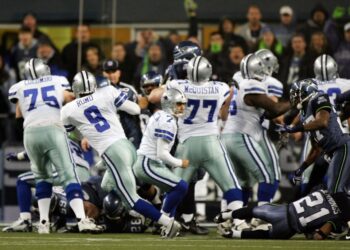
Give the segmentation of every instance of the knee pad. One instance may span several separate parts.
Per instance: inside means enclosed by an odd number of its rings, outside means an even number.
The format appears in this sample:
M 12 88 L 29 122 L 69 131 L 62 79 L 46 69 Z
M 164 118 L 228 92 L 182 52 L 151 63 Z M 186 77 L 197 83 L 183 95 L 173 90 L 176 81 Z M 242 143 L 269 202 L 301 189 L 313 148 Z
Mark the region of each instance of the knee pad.
M 36 196 L 38 200 L 40 199 L 47 198 L 51 198 L 52 194 L 52 183 L 47 182 L 43 181 L 42 181 L 36 184 Z

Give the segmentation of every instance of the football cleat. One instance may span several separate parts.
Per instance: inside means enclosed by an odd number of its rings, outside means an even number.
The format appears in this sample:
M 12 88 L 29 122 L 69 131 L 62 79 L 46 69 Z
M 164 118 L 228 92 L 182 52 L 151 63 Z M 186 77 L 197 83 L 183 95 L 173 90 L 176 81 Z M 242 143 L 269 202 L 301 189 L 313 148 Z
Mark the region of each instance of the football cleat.
M 199 226 L 194 217 L 190 222 L 184 222 L 182 219 L 181 223 L 180 221 L 182 229 L 180 230 L 183 232 L 188 232 L 197 235 L 205 235 L 209 234 L 209 230 L 207 228 Z
M 217 215 L 215 216 L 214 221 L 216 223 L 221 223 L 226 221 L 227 219 L 224 218 L 232 218 L 232 210 L 227 210 L 222 212 L 221 212 Z
M 224 237 L 227 238 L 232 238 L 233 236 L 232 228 L 229 225 L 229 223 L 225 222 L 218 224 L 217 230 L 218 234 L 219 234 Z
M 95 224 L 95 223 L 94 219 L 90 218 L 86 217 L 88 218 L 81 219 L 78 223 L 79 232 L 84 233 L 101 233 L 104 231 L 104 227 Z
M 236 231 L 247 231 L 251 230 L 251 228 L 245 220 L 238 219 L 234 219 L 233 222 L 232 229 Z
M 3 232 L 32 232 L 32 224 L 30 220 L 24 220 L 21 218 L 19 218 L 15 221 L 9 226 L 2 229 Z
M 181 228 L 181 227 L 180 223 L 179 223 L 173 219 L 172 220 L 167 226 L 163 226 L 161 230 L 161 238 L 165 238 L 164 239 L 168 238 L 170 239 L 176 237 L 178 235 Z
M 42 220 L 44 221 L 39 222 L 38 227 L 38 233 L 41 234 L 49 234 L 50 232 L 50 222 L 48 221 Z
M 344 235 L 338 239 L 342 240 L 350 240 L 350 228 L 349 228 L 346 235 Z

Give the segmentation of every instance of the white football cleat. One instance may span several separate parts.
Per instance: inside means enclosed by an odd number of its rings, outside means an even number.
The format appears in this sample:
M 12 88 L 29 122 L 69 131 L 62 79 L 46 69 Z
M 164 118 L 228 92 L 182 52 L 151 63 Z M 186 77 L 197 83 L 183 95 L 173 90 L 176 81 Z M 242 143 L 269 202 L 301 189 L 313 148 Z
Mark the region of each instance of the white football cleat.
M 172 219 L 170 223 L 166 226 L 163 226 L 161 230 L 161 237 L 165 239 L 166 238 L 173 238 L 177 236 L 179 234 L 181 227 L 180 223 L 179 223 L 173 219 Z
M 264 221 L 260 219 L 256 218 L 252 218 L 251 223 L 250 222 L 252 230 L 261 230 L 268 231 L 272 226 L 271 224 Z
M 32 224 L 30 220 L 24 220 L 21 218 L 19 218 L 15 221 L 9 226 L 2 229 L 3 232 L 32 232 Z
M 38 233 L 41 234 L 49 234 L 50 232 L 50 222 L 48 221 L 42 221 L 38 223 Z
M 84 233 L 101 233 L 105 230 L 104 229 L 102 226 L 96 225 L 94 219 L 86 217 L 86 218 L 80 220 L 78 223 L 79 232 Z

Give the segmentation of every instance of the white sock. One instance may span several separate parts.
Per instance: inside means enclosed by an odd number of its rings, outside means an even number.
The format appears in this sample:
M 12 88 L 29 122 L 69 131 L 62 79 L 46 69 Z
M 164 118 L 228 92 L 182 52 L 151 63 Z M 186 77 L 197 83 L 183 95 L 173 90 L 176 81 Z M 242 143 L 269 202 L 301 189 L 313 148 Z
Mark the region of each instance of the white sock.
M 20 218 L 23 220 L 27 220 L 31 221 L 31 213 L 29 212 L 21 212 L 20 214 Z
M 49 222 L 49 212 L 50 208 L 51 198 L 43 198 L 38 200 L 38 205 L 40 217 L 40 221 L 41 223 L 44 219 L 47 222 Z
M 269 203 L 270 202 L 264 201 L 259 201 L 258 204 L 258 206 L 261 206 Z
M 156 189 L 156 193 L 152 201 L 150 202 L 155 205 L 163 203 L 162 202 L 160 198 L 160 190 L 159 192 L 158 188 L 154 188 Z
M 158 221 L 158 223 L 164 226 L 166 226 L 170 223 L 171 223 L 172 220 L 167 216 L 163 214 L 162 214 Z
M 234 211 L 243 207 L 243 201 L 236 200 L 238 201 L 233 201 L 229 203 L 227 207 L 229 209 L 227 210 L 231 210 Z
M 69 204 L 73 211 L 77 219 L 84 219 L 86 217 L 84 209 L 83 200 L 80 198 L 73 198 L 69 203 Z
M 161 213 L 168 217 L 170 217 L 170 213 L 167 213 L 162 210 L 161 209 Z
M 350 221 L 348 221 L 347 224 L 350 229 Z
M 227 204 L 227 200 L 223 199 L 221 201 L 221 211 L 226 211 L 228 209 Z
M 223 219 L 226 220 L 232 219 L 232 211 L 227 211 L 229 212 L 222 212 L 221 214 Z
M 233 230 L 232 235 L 233 238 L 241 238 L 242 231 Z
M 182 216 L 181 216 L 184 220 L 185 223 L 191 222 L 194 216 L 194 214 L 182 214 Z

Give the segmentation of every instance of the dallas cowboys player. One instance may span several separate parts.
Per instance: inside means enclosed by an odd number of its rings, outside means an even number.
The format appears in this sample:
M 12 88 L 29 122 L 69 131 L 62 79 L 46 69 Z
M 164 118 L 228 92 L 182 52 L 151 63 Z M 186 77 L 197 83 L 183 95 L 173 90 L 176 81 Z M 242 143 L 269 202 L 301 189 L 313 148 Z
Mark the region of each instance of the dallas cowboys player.
M 241 61 L 241 72 L 243 79 L 239 81 L 239 89 L 235 89 L 235 93 L 231 100 L 230 111 L 228 116 L 223 118 L 227 118 L 221 137 L 228 151 L 242 185 L 245 189 L 249 188 L 252 182 L 252 176 L 259 183 L 258 192 L 258 199 L 259 205 L 270 202 L 276 190 L 276 178 L 272 162 L 266 152 L 264 143 L 260 143 L 263 137 L 263 130 L 260 122 L 261 118 L 264 114 L 271 118 L 277 117 L 285 112 L 289 109 L 289 103 L 275 103 L 268 95 L 264 81 L 267 73 L 264 65 L 261 59 L 257 56 L 253 54 L 249 54 Z
M 66 134 L 60 120 L 60 111 L 62 104 L 72 99 L 71 93 L 66 91 L 69 86 L 68 82 L 64 77 L 54 76 L 50 74 L 50 68 L 39 59 L 30 59 L 25 66 L 26 74 L 33 80 L 25 80 L 18 83 L 11 87 L 9 91 L 9 99 L 16 104 L 16 117 L 24 116 L 24 146 L 31 162 L 31 171 L 34 173 L 36 181 L 36 196 L 38 199 L 40 218 L 38 229 L 39 234 L 46 234 L 50 232 L 49 213 L 49 209 L 52 191 L 52 164 L 54 165 L 67 194 L 68 201 L 74 212 L 78 220 L 79 231 L 100 231 L 100 228 L 95 225 L 92 220 L 86 217 L 83 205 L 81 188 L 74 171 L 75 167 L 75 163 L 71 155 Z
M 136 159 L 136 152 L 134 146 L 126 138 L 116 113 L 117 110 L 121 110 L 133 115 L 140 114 L 140 108 L 137 104 L 127 100 L 127 95 L 123 92 L 111 86 L 107 86 L 96 90 L 96 82 L 93 75 L 85 71 L 81 71 L 75 76 L 72 87 L 74 93 L 78 99 L 68 104 L 62 109 L 61 118 L 67 130 L 70 131 L 78 130 L 89 142 L 102 158 L 108 169 L 103 179 L 102 186 L 106 189 L 114 188 L 123 201 L 129 209 L 133 209 L 146 217 L 158 222 L 164 226 L 162 237 L 170 238 L 175 237 L 180 228 L 179 223 L 156 210 L 151 204 L 140 198 L 136 192 L 136 188 L 135 179 L 131 168 Z
M 328 191 L 332 194 L 339 192 L 343 192 L 348 193 L 350 189 L 350 159 L 349 155 L 350 139 L 349 135 L 343 133 L 337 120 L 337 116 L 333 109 L 327 94 L 319 93 L 316 85 L 313 79 L 305 79 L 292 85 L 290 93 L 291 103 L 296 106 L 301 110 L 301 118 L 302 122 L 294 126 L 285 126 L 280 130 L 283 132 L 293 133 L 306 131 L 310 133 L 310 136 L 317 146 L 321 148 L 331 159 L 329 164 L 327 186 Z M 304 162 L 302 166 L 299 170 L 302 173 L 310 164 L 310 162 Z M 349 229 L 347 237 L 350 239 L 350 229 Z M 350 227 L 350 221 L 348 221 L 348 226 Z
M 227 202 L 230 209 L 234 210 L 242 207 L 242 195 L 240 186 L 236 177 L 225 149 L 218 138 L 219 130 L 217 122 L 220 110 L 224 110 L 228 111 L 229 102 L 231 98 L 230 89 L 225 83 L 213 81 L 208 81 L 212 73 L 212 69 L 211 65 L 207 59 L 201 56 L 198 56 L 191 59 L 188 64 L 187 71 L 189 80 L 176 80 L 170 81 L 167 85 L 168 88 L 177 88 L 184 92 L 188 99 L 186 111 L 184 116 L 180 117 L 178 122 L 179 128 L 178 132 L 179 140 L 179 144 L 176 151 L 176 156 L 182 158 L 189 159 L 191 165 L 186 169 L 175 168 L 175 173 L 187 181 L 189 181 L 198 168 L 204 168 L 220 187 Z
M 19 219 L 14 222 L 9 226 L 2 229 L 2 231 L 7 232 L 28 232 L 32 231 L 32 218 L 30 210 L 31 205 L 32 195 L 31 188 L 35 186 L 35 175 L 31 172 L 25 172 L 17 177 L 16 189 L 17 193 L 17 199 L 20 211 Z M 74 160 L 76 164 L 75 171 L 79 180 L 83 182 L 88 180 L 90 176 L 89 169 L 89 164 L 83 157 L 83 153 L 81 148 L 79 144 L 69 139 L 69 146 Z M 8 161 L 18 161 L 29 160 L 27 153 L 25 151 L 18 153 L 10 153 L 5 156 Z M 61 185 L 59 177 L 57 172 L 53 170 L 52 176 L 53 180 L 53 186 L 57 186 Z
M 156 185 L 162 190 L 167 192 L 165 200 L 163 204 L 162 213 L 172 217 L 174 217 L 176 209 L 178 205 L 186 194 L 188 187 L 188 183 L 174 174 L 165 164 L 174 167 L 181 167 L 185 168 L 189 166 L 189 161 L 185 159 L 176 159 L 169 153 L 174 143 L 177 132 L 177 118 L 183 115 L 187 101 L 187 99 L 181 91 L 176 89 L 169 89 L 163 94 L 161 102 L 162 110 L 157 111 L 151 118 L 148 124 L 141 143 L 140 147 L 137 152 L 138 158 L 133 167 L 133 171 L 136 177 L 144 182 Z

